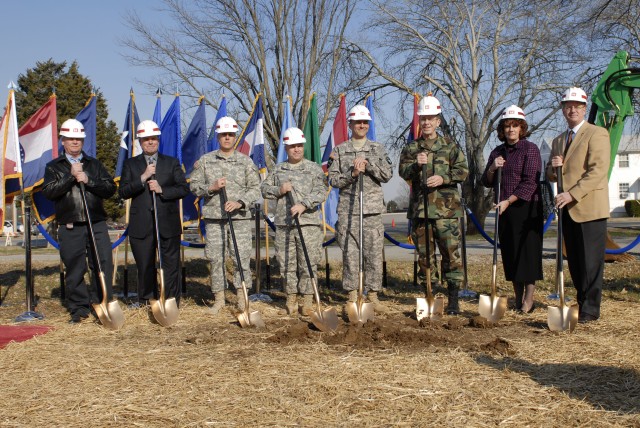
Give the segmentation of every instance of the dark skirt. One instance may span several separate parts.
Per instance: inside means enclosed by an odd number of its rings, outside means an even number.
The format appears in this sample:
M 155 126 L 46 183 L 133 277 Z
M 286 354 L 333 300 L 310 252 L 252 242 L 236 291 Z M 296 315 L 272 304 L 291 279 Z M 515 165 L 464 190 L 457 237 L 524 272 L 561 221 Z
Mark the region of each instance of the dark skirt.
M 542 262 L 542 246 L 543 220 L 542 205 L 540 201 L 527 201 L 519 200 L 509 206 L 499 219 L 499 228 L 500 248 L 506 281 L 532 283 L 537 280 L 543 279 Z

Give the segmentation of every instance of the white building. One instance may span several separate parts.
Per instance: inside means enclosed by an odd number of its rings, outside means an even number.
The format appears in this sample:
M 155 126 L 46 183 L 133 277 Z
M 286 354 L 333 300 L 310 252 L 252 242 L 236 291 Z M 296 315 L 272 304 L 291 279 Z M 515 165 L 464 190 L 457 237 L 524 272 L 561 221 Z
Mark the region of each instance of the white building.
M 640 136 L 635 136 L 623 135 L 619 145 L 618 150 L 609 180 L 609 195 L 611 214 L 612 217 L 622 217 L 627 215 L 624 206 L 626 200 L 636 200 L 640 199 Z

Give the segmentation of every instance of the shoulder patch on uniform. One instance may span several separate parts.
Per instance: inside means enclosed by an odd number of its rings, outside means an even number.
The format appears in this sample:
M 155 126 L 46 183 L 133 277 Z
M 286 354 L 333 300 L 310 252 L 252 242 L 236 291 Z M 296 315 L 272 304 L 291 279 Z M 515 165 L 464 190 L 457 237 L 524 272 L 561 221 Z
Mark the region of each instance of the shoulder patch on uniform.
M 194 165 L 194 169 L 197 168 L 198 168 L 199 164 L 199 160 L 195 162 Z
M 392 163 L 392 162 L 389 156 L 387 154 L 386 159 L 387 162 L 390 166 Z
M 327 167 L 331 167 L 332 164 L 335 158 L 335 154 L 334 156 L 335 151 L 332 151 L 327 162 Z

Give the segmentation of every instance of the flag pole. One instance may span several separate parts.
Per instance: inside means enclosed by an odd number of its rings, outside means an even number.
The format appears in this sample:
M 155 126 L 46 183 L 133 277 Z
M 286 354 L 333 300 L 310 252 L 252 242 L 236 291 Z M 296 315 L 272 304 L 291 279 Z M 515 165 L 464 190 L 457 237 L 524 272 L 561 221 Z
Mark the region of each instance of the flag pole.
M 268 217 L 268 203 L 265 199 L 264 209 L 265 225 L 265 240 L 266 248 L 265 246 L 266 254 L 266 285 L 267 289 L 271 289 L 271 272 L 270 267 L 269 244 L 269 225 L 267 221 Z
M 330 268 L 328 256 L 328 246 L 324 246 L 325 264 L 325 280 L 327 289 L 331 289 L 330 284 Z M 323 223 L 323 241 L 326 242 L 327 229 L 326 218 L 325 207 L 323 202 L 321 208 Z
M 129 114 L 131 123 L 129 126 L 130 132 L 131 149 L 129 151 L 128 156 L 131 157 L 134 149 L 135 125 L 135 118 L 134 114 L 135 104 L 135 96 L 132 87 L 130 90 L 130 110 Z M 128 268 L 128 257 L 129 237 L 127 233 L 125 240 L 124 258 L 123 275 L 123 294 L 126 299 L 129 295 Z M 128 228 L 130 218 L 130 208 L 131 200 L 127 199 L 125 203 L 125 222 Z

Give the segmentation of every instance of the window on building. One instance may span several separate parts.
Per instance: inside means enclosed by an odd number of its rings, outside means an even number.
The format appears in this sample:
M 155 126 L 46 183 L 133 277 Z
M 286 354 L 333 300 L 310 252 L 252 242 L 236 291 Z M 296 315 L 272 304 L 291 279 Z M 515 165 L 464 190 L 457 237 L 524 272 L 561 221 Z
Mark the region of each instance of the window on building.
M 629 158 L 628 154 L 619 154 L 618 157 L 619 163 L 618 163 L 620 168 L 625 168 L 629 167 Z
M 628 198 L 629 194 L 629 183 L 619 183 L 619 199 L 624 200 L 626 200 Z

